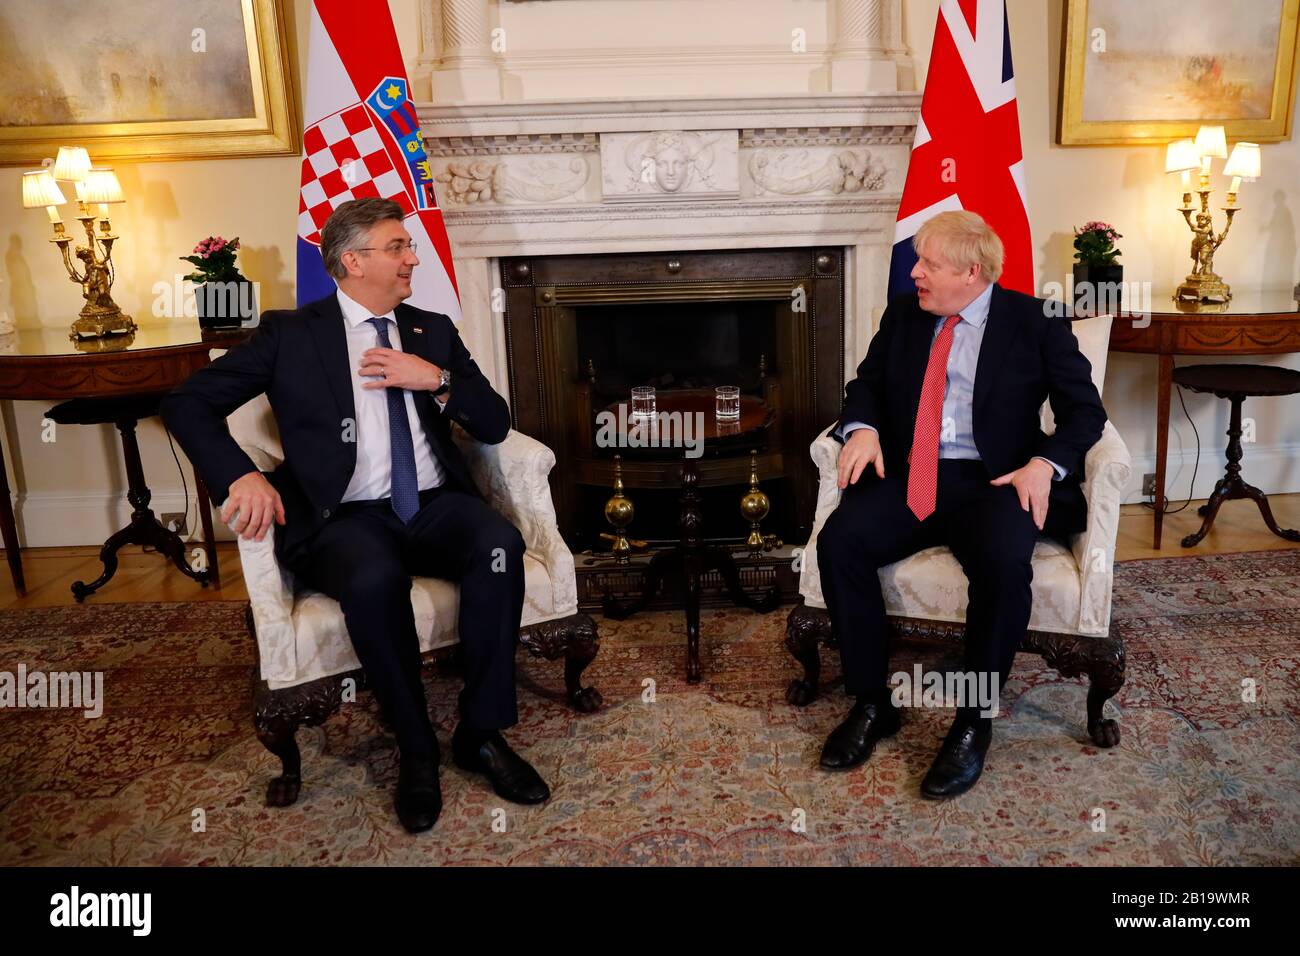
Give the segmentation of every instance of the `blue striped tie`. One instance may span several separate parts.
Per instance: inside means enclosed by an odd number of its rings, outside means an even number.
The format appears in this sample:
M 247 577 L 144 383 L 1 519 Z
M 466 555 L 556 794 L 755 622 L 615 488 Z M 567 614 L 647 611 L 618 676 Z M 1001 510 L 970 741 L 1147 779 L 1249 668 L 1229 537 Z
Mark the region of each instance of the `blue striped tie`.
M 419 509 L 419 493 L 413 439 L 405 401 L 405 389 L 391 386 L 385 389 L 388 405 L 390 432 L 391 476 L 391 504 L 394 511 L 404 522 L 409 522 Z M 389 337 L 386 318 L 376 317 L 367 320 L 377 329 L 380 346 L 384 348 L 392 348 Z

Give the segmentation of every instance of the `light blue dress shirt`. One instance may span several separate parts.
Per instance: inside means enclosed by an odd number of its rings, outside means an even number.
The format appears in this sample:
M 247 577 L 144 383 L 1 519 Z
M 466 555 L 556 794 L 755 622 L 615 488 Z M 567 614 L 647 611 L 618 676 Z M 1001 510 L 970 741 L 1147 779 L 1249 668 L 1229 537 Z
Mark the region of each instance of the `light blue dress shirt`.
M 992 290 L 991 284 L 960 312 L 961 320 L 953 328 L 953 339 L 948 359 L 939 444 L 939 459 L 980 460 L 973 433 L 973 390 L 979 355 L 988 319 Z M 841 427 L 840 436 L 843 440 L 859 428 L 875 428 L 862 422 L 850 422 Z M 942 328 L 947 316 L 935 317 L 932 344 Z M 1055 480 L 1059 480 L 1067 474 L 1062 467 L 1043 457 L 1056 471 Z

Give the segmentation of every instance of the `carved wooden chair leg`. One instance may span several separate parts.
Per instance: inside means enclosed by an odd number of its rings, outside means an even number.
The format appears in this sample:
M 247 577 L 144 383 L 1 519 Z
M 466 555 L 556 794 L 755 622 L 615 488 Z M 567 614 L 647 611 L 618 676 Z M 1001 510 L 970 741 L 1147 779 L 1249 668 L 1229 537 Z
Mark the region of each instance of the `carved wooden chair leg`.
M 819 691 L 820 669 L 819 645 L 829 634 L 830 623 L 828 614 L 823 610 L 798 605 L 788 615 L 785 643 L 787 649 L 804 667 L 804 678 L 792 680 L 787 689 L 786 700 L 796 706 L 806 706 L 816 699 Z
M 259 740 L 269 751 L 280 759 L 282 768 L 281 775 L 269 781 L 266 792 L 266 805 L 276 807 L 288 806 L 295 802 L 301 790 L 301 755 L 295 739 L 296 731 L 302 719 L 289 708 L 282 708 L 267 683 L 255 675 L 260 671 L 260 659 L 253 680 L 254 718 L 255 731 Z M 254 648 L 258 647 L 255 624 L 251 604 L 245 608 L 245 626 Z
M 1047 664 L 1066 676 L 1072 677 L 1086 674 L 1090 680 L 1087 701 L 1087 727 L 1089 736 L 1095 745 L 1102 748 L 1114 747 L 1121 741 L 1118 721 L 1103 716 L 1105 702 L 1118 693 L 1124 683 L 1126 658 L 1122 641 L 1116 638 L 1079 636 L 1030 632 L 1026 639 L 1025 648 L 1041 654 Z
M 321 678 L 300 685 L 273 691 L 265 681 L 255 678 L 254 697 L 254 724 L 258 738 L 270 752 L 280 758 L 283 772 L 268 783 L 266 794 L 266 805 L 276 807 L 290 806 L 298 798 L 302 784 L 300 751 L 295 739 L 296 730 L 303 725 L 318 726 L 339 710 L 343 697 L 344 681 L 351 679 L 360 683 L 361 671 Z
M 267 749 L 281 759 L 282 773 L 268 783 L 266 791 L 266 805 L 272 807 L 284 807 L 293 804 L 298 798 L 301 788 L 301 755 L 295 739 L 298 722 L 282 715 L 265 719 L 260 713 L 254 718 L 258 738 Z
M 1102 717 L 1105 702 L 1117 694 L 1123 685 L 1125 674 L 1125 652 L 1121 642 L 1107 640 L 1113 647 L 1096 649 L 1087 659 L 1087 671 L 1090 683 L 1087 701 L 1088 733 L 1097 747 L 1108 748 L 1116 746 L 1120 740 L 1120 730 L 1117 720 Z
M 594 711 L 604 704 L 602 696 L 594 687 L 583 687 L 581 681 L 582 673 L 594 659 L 599 649 L 599 642 L 596 623 L 588 614 L 578 613 L 565 618 L 527 626 L 520 631 L 520 642 L 533 654 L 553 661 L 563 655 L 565 662 L 566 697 L 575 710 L 585 714 Z
M 593 687 L 583 687 L 581 683 L 582 673 L 595 658 L 599 648 L 596 623 L 589 615 L 580 613 L 566 620 L 565 657 L 565 677 L 566 691 L 570 704 L 582 714 L 596 711 L 603 703 L 602 695 Z

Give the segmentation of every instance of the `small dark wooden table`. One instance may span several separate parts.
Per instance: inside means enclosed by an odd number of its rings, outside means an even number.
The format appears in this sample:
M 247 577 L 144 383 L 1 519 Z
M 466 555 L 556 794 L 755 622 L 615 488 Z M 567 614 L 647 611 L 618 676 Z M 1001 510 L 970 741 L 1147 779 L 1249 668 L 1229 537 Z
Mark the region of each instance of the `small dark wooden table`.
M 705 544 L 700 536 L 703 522 L 698 492 L 699 476 L 694 459 L 682 455 L 679 525 L 680 540 L 673 548 L 657 551 L 648 563 L 642 595 L 630 601 L 620 602 L 607 597 L 604 603 L 604 614 L 619 621 L 646 607 L 666 581 L 679 588 L 683 596 L 687 630 L 687 680 L 696 684 L 701 680 L 700 637 L 701 576 L 714 569 L 720 572 L 732 602 L 764 614 L 776 608 L 780 598 L 776 586 L 758 600 L 744 592 L 731 548 Z M 759 443 L 773 420 L 773 413 L 758 397 L 741 395 L 739 421 L 722 423 L 715 419 L 715 399 L 712 389 L 660 391 L 657 397 L 657 413 L 703 414 L 703 450 L 707 453 L 711 446 L 734 445 L 741 449 L 748 443 Z M 639 427 L 629 421 L 621 437 Z M 692 431 L 692 441 L 699 441 L 699 433 Z M 617 415 L 617 404 L 607 409 Z
M 1183 547 L 1192 547 L 1199 543 L 1211 529 L 1220 507 L 1224 501 L 1247 498 L 1257 503 L 1269 531 L 1289 541 L 1300 541 L 1300 532 L 1279 528 L 1264 493 L 1241 478 L 1242 444 L 1242 406 L 1247 397 L 1283 396 L 1300 393 L 1300 371 L 1285 368 L 1247 364 L 1233 365 L 1206 364 L 1176 368 L 1171 376 L 1174 383 L 1197 392 L 1210 393 L 1231 402 L 1230 423 L 1227 433 L 1229 441 L 1226 451 L 1227 465 L 1224 477 L 1219 480 L 1207 502 L 1197 510 L 1205 518 L 1199 531 L 1184 537 L 1181 543 Z
M 252 328 L 203 330 L 194 318 L 167 322 L 141 324 L 136 333 L 72 342 L 65 327 L 22 330 L 0 337 L 0 400 L 42 400 L 113 399 L 120 407 L 102 409 L 122 432 L 133 512 L 131 524 L 109 539 L 100 551 L 106 573 L 91 585 L 73 586 L 78 601 L 106 581 L 116 566 L 116 549 L 131 541 L 153 544 L 194 580 L 221 586 L 207 490 L 195 471 L 196 493 L 207 567 L 196 571 L 185 562 L 183 544 L 176 534 L 163 528 L 149 508 L 149 494 L 134 437 L 134 416 L 148 411 L 151 404 L 209 361 L 209 349 L 227 349 L 250 336 Z M 0 527 L 13 583 L 20 596 L 26 593 L 19 543 L 4 462 L 0 453 Z M 65 407 L 68 422 L 105 416 L 88 414 L 89 406 L 78 404 Z M 118 401 L 128 396 L 140 396 L 139 400 Z

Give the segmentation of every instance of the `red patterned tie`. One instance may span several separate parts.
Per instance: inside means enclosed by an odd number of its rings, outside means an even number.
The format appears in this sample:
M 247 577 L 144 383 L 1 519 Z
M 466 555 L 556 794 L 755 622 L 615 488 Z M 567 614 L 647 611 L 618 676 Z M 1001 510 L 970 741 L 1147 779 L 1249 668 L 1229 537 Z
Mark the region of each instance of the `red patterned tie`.
M 953 338 L 953 328 L 962 318 L 958 315 L 948 316 L 932 344 L 917 411 L 913 442 L 909 459 L 910 467 L 907 492 L 907 500 L 909 507 L 919 520 L 924 520 L 935 511 L 936 499 L 938 451 L 943 403 L 947 373 L 947 365 Z

